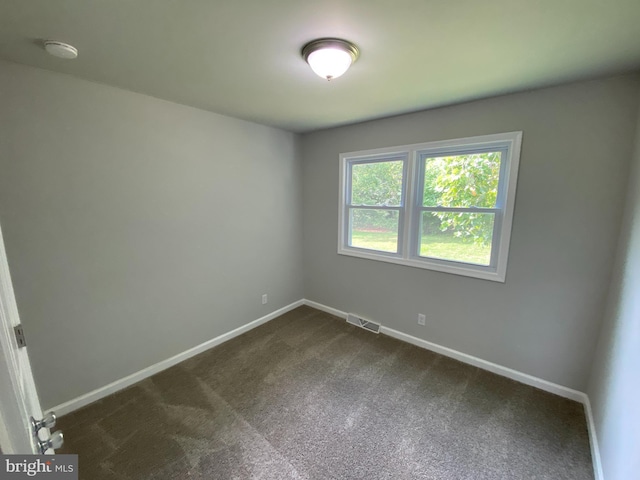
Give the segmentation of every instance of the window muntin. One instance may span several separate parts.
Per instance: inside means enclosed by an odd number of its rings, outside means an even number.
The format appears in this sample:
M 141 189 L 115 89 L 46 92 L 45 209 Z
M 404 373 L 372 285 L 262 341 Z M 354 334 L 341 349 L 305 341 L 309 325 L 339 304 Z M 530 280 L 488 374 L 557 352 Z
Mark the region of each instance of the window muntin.
M 510 237 L 522 132 L 508 133 L 352 153 L 341 155 L 340 225 L 338 253 L 504 282 Z

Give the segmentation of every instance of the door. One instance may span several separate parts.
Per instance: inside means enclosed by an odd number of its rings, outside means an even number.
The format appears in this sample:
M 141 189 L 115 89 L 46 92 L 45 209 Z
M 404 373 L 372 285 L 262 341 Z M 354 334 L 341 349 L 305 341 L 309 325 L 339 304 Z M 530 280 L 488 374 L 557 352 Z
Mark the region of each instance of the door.
M 34 435 L 30 417 L 39 420 L 43 417 L 31 369 L 26 347 L 20 348 L 13 328 L 20 324 L 18 312 L 11 281 L 1 227 L 0 229 L 0 392 L 0 449 L 5 454 L 26 454 L 41 453 L 38 441 L 49 439 L 49 432 L 47 428 L 41 428 L 38 434 L 39 438 Z

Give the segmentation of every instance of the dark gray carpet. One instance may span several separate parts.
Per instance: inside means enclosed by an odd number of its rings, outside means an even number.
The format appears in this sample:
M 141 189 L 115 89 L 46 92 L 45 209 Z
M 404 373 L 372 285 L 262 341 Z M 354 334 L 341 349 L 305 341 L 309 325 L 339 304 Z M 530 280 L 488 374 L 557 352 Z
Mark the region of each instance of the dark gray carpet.
M 59 453 L 79 453 L 81 480 L 213 479 L 524 479 L 593 479 L 591 457 L 582 405 L 410 345 L 348 325 L 345 321 L 308 307 L 301 307 L 241 336 L 118 393 L 59 419 L 67 443 Z

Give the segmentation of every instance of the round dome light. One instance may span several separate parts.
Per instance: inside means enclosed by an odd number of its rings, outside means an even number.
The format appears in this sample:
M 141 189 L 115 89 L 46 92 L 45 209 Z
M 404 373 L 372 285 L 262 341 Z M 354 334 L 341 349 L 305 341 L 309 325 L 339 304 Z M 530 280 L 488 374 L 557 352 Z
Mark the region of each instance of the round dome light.
M 305 45 L 302 50 L 302 56 L 316 74 L 321 77 L 331 80 L 344 74 L 348 69 L 357 59 L 359 55 L 359 49 L 353 44 L 344 40 L 331 38 L 323 38 L 311 42 Z

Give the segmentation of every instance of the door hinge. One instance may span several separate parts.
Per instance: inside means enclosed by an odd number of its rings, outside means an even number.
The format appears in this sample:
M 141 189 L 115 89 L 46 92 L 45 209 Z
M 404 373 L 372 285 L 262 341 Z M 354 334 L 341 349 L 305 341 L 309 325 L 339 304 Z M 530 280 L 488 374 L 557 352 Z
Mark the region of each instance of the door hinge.
M 19 348 L 23 348 L 27 346 L 26 339 L 25 337 L 23 328 L 21 324 L 20 324 L 14 327 L 15 336 L 17 341 L 17 343 Z

